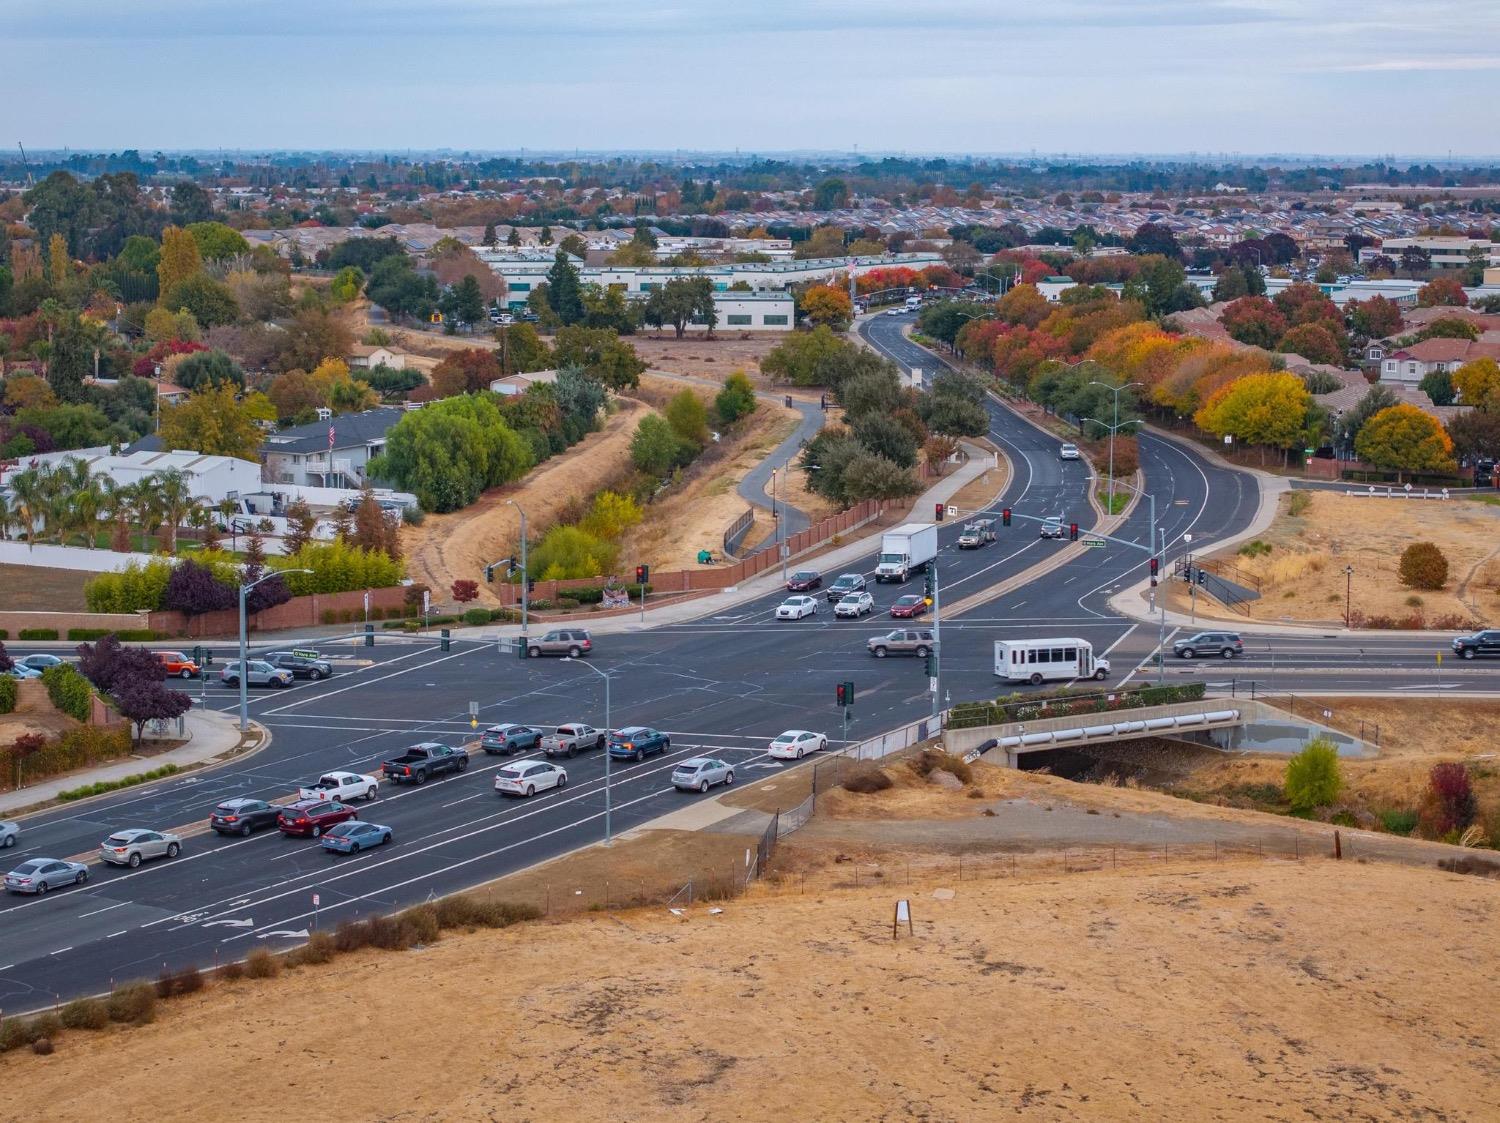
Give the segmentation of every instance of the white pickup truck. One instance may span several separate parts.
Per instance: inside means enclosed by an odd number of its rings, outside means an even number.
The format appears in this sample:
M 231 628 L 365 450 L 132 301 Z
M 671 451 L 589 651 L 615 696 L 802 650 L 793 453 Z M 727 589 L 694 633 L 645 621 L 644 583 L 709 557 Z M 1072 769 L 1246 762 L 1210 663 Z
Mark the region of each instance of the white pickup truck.
M 579 750 L 603 748 L 607 739 L 605 733 L 586 724 L 574 722 L 558 726 L 554 732 L 543 737 L 541 743 L 541 747 L 546 756 L 551 757 L 560 755 L 572 758 Z
M 300 799 L 336 800 L 347 803 L 357 799 L 372 800 L 376 797 L 379 782 L 377 776 L 337 771 L 321 775 L 315 783 L 300 787 L 298 795 Z

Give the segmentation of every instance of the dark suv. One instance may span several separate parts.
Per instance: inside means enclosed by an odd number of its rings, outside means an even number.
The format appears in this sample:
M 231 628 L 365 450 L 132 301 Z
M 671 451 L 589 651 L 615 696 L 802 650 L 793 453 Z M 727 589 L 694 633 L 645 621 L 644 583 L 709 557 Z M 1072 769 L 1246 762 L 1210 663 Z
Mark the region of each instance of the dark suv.
M 1482 656 L 1500 656 L 1500 630 L 1491 629 L 1478 632 L 1474 634 L 1455 638 L 1451 643 L 1453 651 L 1464 660 Z
M 211 814 L 209 825 L 217 834 L 236 834 L 246 837 L 256 830 L 277 826 L 280 807 L 259 799 L 245 798 L 233 798 L 218 804 Z
M 1243 655 L 1243 643 L 1239 634 L 1224 632 L 1202 632 L 1188 638 L 1175 641 L 1173 645 L 1173 654 L 1182 659 L 1189 659 L 1199 656 L 1217 656 L 1228 659 Z
M 333 672 L 332 664 L 312 652 L 294 650 L 273 652 L 263 655 L 262 659 L 273 666 L 290 672 L 294 678 L 307 678 L 317 680 L 330 678 Z
M 866 582 L 861 574 L 847 573 L 839 576 L 826 590 L 827 600 L 831 603 L 835 603 L 850 593 L 860 592 L 866 590 Z

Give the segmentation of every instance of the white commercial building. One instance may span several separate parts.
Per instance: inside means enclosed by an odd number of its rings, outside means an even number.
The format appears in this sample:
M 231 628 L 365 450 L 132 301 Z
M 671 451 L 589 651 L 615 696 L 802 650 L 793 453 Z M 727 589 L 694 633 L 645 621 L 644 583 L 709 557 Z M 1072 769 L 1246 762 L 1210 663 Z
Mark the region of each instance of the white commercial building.
M 1403 238 L 1386 238 L 1379 247 L 1369 246 L 1360 249 L 1359 258 L 1360 262 L 1368 262 L 1379 256 L 1385 256 L 1399 263 L 1405 250 L 1414 248 L 1426 252 L 1431 269 L 1437 270 L 1466 268 L 1482 257 L 1485 266 L 1500 266 L 1500 245 L 1485 239 L 1476 239 L 1460 236 L 1438 236 L 1434 235 Z
M 139 451 L 117 454 L 93 450 L 74 450 L 30 457 L 0 474 L 0 484 L 5 483 L 10 474 L 45 462 L 56 466 L 67 460 L 80 460 L 88 466 L 91 475 L 109 478 L 119 485 L 131 485 L 162 472 L 177 471 L 183 476 L 192 496 L 212 505 L 225 499 L 262 491 L 261 466 L 253 462 L 226 456 L 206 455 L 190 451 Z
M 796 284 L 830 281 L 846 281 L 851 268 L 857 276 L 883 269 L 907 268 L 917 270 L 944 263 L 937 253 L 912 253 L 853 258 L 827 258 L 764 263 L 711 265 L 698 267 L 650 266 L 642 267 L 576 264 L 582 283 L 623 291 L 630 298 L 643 298 L 675 278 L 708 277 L 716 293 L 728 292 L 734 285 L 747 285 L 752 292 L 784 292 Z M 552 260 L 526 260 L 495 251 L 482 250 L 477 253 L 506 283 L 508 305 L 514 309 L 524 307 L 529 294 L 545 281 Z

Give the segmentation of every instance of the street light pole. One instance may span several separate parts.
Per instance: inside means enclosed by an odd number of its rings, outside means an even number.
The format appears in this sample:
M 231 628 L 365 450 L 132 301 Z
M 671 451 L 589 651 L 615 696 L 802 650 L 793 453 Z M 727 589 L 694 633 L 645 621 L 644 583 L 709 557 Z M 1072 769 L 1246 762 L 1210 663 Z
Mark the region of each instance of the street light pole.
M 778 472 L 785 470 L 772 468 L 773 492 L 773 519 L 776 523 L 776 539 L 778 554 L 781 562 L 782 578 L 784 584 L 787 579 L 787 555 L 784 511 L 779 510 L 778 503 Z
M 247 639 L 247 593 L 267 580 L 293 573 L 312 573 L 307 569 L 290 569 L 270 572 L 250 583 L 240 585 L 238 593 L 238 623 L 239 655 L 238 675 L 239 695 L 239 729 L 242 733 L 248 730 L 248 670 Z
M 1352 565 L 1346 565 L 1345 571 L 1346 577 L 1346 595 L 1345 628 L 1350 628 L 1351 616 L 1352 580 L 1352 575 L 1354 571 Z
M 521 590 L 522 626 L 522 638 L 526 637 L 528 632 L 529 582 L 529 575 L 527 567 L 527 517 L 522 507 L 511 498 L 506 503 L 516 508 L 520 517 L 520 529 L 521 533 L 520 554 L 522 574 Z
M 1129 388 L 1143 386 L 1138 382 L 1131 382 L 1116 386 L 1097 381 L 1091 381 L 1090 386 L 1099 386 L 1111 391 L 1113 398 L 1113 424 L 1109 427 L 1109 514 L 1113 515 L 1114 477 L 1114 444 L 1117 430 L 1122 427 L 1119 418 L 1119 399 L 1121 392 Z M 1124 424 L 1137 424 L 1138 420 L 1131 420 Z
M 578 663 L 603 678 L 605 694 L 605 713 L 604 730 L 606 739 L 605 754 L 605 821 L 606 845 L 612 845 L 611 760 L 608 743 L 608 739 L 612 732 L 610 725 L 610 675 L 588 663 L 566 655 L 561 661 Z

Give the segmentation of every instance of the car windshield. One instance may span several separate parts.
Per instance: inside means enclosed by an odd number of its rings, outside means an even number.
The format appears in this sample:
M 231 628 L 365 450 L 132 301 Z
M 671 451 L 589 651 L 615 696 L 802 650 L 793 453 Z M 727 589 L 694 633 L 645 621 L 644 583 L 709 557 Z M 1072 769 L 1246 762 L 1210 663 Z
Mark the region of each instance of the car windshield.
M 817 574 L 803 570 L 793 575 L 793 580 L 800 581 L 805 581 L 813 579 Z

